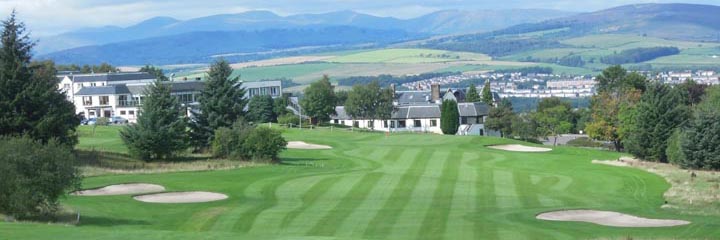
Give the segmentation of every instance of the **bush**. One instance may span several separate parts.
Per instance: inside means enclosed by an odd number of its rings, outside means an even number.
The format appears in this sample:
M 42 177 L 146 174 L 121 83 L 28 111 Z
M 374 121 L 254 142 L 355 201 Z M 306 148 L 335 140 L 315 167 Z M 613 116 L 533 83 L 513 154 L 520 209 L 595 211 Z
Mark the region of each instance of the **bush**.
M 279 160 L 278 156 L 281 151 L 286 149 L 287 142 L 281 135 L 281 133 L 277 130 L 265 127 L 258 127 L 252 131 L 245 141 L 244 148 L 249 152 L 247 152 L 251 159 L 258 161 L 264 161 L 266 160 L 275 161 Z
M 58 209 L 58 198 L 64 195 L 66 190 L 78 188 L 81 181 L 81 176 L 76 166 L 77 162 L 69 147 L 63 146 L 53 139 L 44 145 L 27 137 L 0 137 L 0 187 L 0 212 L 13 217 L 21 219 L 33 217 L 51 217 Z
M 97 118 L 96 121 L 95 125 L 98 126 L 107 126 L 111 123 L 110 122 L 109 118 L 103 117 L 99 117 L 101 118 Z
M 254 127 L 244 122 L 238 122 L 231 128 L 221 128 L 215 131 L 215 136 L 212 145 L 212 150 L 215 157 L 236 159 L 241 160 L 268 161 L 274 161 L 278 160 L 278 154 L 286 148 L 287 143 L 279 131 L 264 127 Z
M 300 118 L 293 114 L 289 113 L 282 116 L 278 117 L 277 121 L 278 123 L 279 124 L 291 126 L 296 126 L 300 123 Z M 310 124 L 309 120 L 304 120 L 302 123 L 303 126 L 309 126 Z

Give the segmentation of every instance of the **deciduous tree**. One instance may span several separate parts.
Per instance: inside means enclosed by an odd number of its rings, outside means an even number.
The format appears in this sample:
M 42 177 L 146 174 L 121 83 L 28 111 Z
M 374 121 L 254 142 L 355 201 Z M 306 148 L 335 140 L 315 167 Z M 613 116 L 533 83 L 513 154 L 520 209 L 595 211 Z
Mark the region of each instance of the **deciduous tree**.
M 331 84 L 328 76 L 324 74 L 323 78 L 318 81 L 313 83 L 304 90 L 304 97 L 299 101 L 303 111 L 302 114 L 310 117 L 312 123 L 317 124 L 321 122 L 326 122 L 330 120 L 330 115 L 335 114 L 335 109 L 337 101 L 332 84 Z

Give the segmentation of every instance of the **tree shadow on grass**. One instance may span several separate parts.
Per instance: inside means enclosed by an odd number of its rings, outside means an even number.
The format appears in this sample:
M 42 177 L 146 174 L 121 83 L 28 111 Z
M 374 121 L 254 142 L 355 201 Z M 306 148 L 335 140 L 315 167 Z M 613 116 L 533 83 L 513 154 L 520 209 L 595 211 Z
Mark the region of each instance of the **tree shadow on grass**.
M 306 166 L 317 165 L 314 163 L 322 161 L 327 161 L 330 159 L 324 158 L 299 158 L 287 157 L 281 159 L 280 165 L 295 166 Z
M 108 227 L 126 225 L 150 225 L 150 223 L 146 221 L 116 218 L 103 217 L 93 216 L 82 216 L 81 216 L 78 226 L 95 226 Z

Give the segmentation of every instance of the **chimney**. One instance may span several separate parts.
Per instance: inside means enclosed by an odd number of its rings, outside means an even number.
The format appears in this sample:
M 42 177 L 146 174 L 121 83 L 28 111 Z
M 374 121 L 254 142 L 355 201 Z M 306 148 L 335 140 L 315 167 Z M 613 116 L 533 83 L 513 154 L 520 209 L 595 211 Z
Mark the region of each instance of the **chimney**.
M 397 93 L 396 92 L 396 86 L 393 82 L 390 86 L 391 91 L 392 89 L 393 94 Z
M 437 101 L 440 100 L 440 85 L 436 83 L 435 83 L 431 85 L 431 93 L 432 99 L 433 101 Z

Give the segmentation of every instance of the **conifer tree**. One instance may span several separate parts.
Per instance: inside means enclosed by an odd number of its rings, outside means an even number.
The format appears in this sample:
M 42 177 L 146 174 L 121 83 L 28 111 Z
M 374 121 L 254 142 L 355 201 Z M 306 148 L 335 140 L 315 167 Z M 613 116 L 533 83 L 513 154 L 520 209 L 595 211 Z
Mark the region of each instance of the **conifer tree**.
M 459 112 L 457 102 L 450 100 L 444 100 L 441 106 L 441 129 L 444 134 L 449 135 L 454 135 L 458 132 L 459 124 Z
M 162 84 L 159 79 L 157 80 L 145 90 L 145 98 L 141 107 L 138 119 L 136 124 L 126 126 L 120 133 L 122 139 L 128 147 L 129 151 L 133 156 L 146 160 L 164 159 L 172 157 L 178 152 L 187 148 L 188 137 L 186 129 L 187 125 L 187 120 L 183 113 L 177 98 L 171 95 L 169 84 Z
M 245 114 L 244 109 L 248 101 L 245 97 L 245 90 L 241 85 L 239 77 L 231 77 L 233 70 L 227 61 L 223 60 L 218 60 L 211 66 L 205 86 L 199 98 L 200 107 L 200 111 L 195 113 L 193 124 L 191 124 L 192 131 L 191 138 L 194 146 L 200 148 L 208 147 L 211 142 L 214 131 L 222 127 L 230 127 L 239 119 L 243 118 Z
M 25 32 L 24 24 L 17 21 L 15 11 L 9 18 L 2 22 L 2 29 L 0 45 L 0 135 L 27 135 L 34 139 L 47 143 L 51 139 L 56 139 L 61 144 L 71 146 L 77 143 L 75 129 L 79 124 L 79 120 L 75 114 L 75 108 L 58 89 L 55 67 L 52 62 L 31 63 L 31 54 L 34 44 Z
M 467 92 L 465 100 L 467 102 L 478 102 L 482 101 L 482 100 L 478 92 L 477 93 L 477 88 L 475 84 L 471 84 Z
M 485 83 L 485 84 L 482 91 L 482 102 L 483 102 L 491 106 L 493 106 L 494 102 L 494 99 L 491 91 L 490 82 L 488 79 Z

